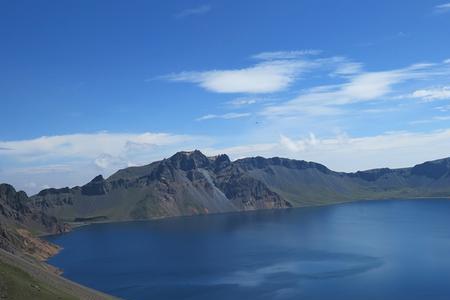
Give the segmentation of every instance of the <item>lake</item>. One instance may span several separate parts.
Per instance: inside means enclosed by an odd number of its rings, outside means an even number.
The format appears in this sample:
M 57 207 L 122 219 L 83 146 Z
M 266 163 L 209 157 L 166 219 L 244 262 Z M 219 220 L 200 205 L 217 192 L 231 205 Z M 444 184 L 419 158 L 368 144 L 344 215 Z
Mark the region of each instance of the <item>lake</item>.
M 48 262 L 64 270 L 64 276 L 82 284 L 127 299 L 343 299 L 347 300 L 376 299 L 412 300 L 417 299 L 450 299 L 450 200 L 438 199 L 420 200 L 396 200 L 368 201 L 321 207 L 175 218 L 153 221 L 93 225 L 80 228 L 67 234 L 47 238 L 65 249 Z

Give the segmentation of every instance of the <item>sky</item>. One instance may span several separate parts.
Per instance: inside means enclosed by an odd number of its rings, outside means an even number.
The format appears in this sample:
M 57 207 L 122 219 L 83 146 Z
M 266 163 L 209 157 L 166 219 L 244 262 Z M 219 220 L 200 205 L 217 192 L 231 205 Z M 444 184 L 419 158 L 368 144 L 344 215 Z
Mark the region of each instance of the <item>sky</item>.
M 147 164 L 172 155 L 177 151 L 199 149 L 209 156 L 225 152 L 233 159 L 250 156 L 278 156 L 319 162 L 336 171 L 352 171 L 382 167 L 407 167 L 426 161 L 450 156 L 450 2 L 429 0 L 364 0 L 282 0 L 203 0 L 76 0 L 0 0 L 0 179 L 32 194 L 44 188 L 82 185 L 98 174 L 108 176 L 123 167 Z

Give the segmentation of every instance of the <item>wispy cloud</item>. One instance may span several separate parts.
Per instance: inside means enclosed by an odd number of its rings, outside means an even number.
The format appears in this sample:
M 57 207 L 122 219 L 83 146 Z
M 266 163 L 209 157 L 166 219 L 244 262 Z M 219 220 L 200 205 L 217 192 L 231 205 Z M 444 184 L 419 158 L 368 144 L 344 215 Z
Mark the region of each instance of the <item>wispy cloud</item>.
M 363 71 L 363 65 L 362 63 L 352 62 L 342 62 L 344 63 L 338 65 L 336 69 L 332 74 L 333 75 L 339 76 L 346 75 L 352 75 L 360 73 Z
M 320 86 L 312 88 L 308 91 L 302 93 L 294 99 L 275 106 L 269 106 L 262 111 L 262 114 L 268 116 L 274 116 L 298 114 L 308 114 L 313 115 L 334 114 L 342 112 L 342 107 L 348 105 L 355 103 L 373 101 L 381 98 L 391 93 L 394 85 L 410 80 L 423 78 L 428 76 L 428 71 L 435 65 L 431 64 L 415 64 L 405 68 L 385 71 L 358 73 L 348 77 L 348 81 L 340 84 Z
M 425 124 L 442 121 L 446 121 L 450 120 L 450 116 L 435 116 L 433 117 L 428 119 L 424 119 L 412 121 L 411 120 L 410 125 L 418 125 Z
M 202 15 L 207 13 L 212 9 L 211 5 L 202 5 L 200 6 L 186 9 L 181 11 L 176 14 L 175 15 L 176 18 L 184 18 L 197 15 Z
M 450 111 L 450 105 L 442 105 L 444 106 L 439 106 L 434 108 L 442 112 L 446 112 Z
M 51 173 L 66 173 L 72 171 L 72 166 L 68 164 L 48 164 L 46 165 L 37 166 L 33 167 L 15 168 L 10 169 L 11 174 L 12 173 L 16 173 L 24 175 L 44 174 Z
M 252 56 L 252 58 L 260 60 L 278 60 L 293 59 L 298 58 L 309 55 L 318 55 L 322 52 L 320 50 L 310 49 L 305 49 L 307 50 L 285 51 L 263 52 L 257 54 Z
M 231 107 L 238 108 L 245 106 L 251 105 L 257 103 L 259 99 L 258 98 L 250 97 L 240 97 L 238 98 L 237 98 L 227 102 L 227 104 L 231 106 Z
M 450 86 L 443 86 L 445 87 L 436 88 L 422 89 L 414 91 L 410 96 L 410 97 L 414 98 L 418 98 L 423 100 L 426 101 L 443 100 L 450 99 Z
M 436 13 L 445 13 L 450 12 L 450 3 L 442 3 L 444 4 L 437 5 L 434 9 Z
M 247 117 L 251 115 L 250 113 L 227 113 L 225 114 L 219 115 L 215 114 L 211 114 L 205 115 L 196 119 L 197 121 L 201 121 L 215 119 L 220 119 L 229 120 L 234 119 Z
M 151 133 L 149 132 L 137 134 L 129 133 L 118 133 L 100 132 L 89 134 L 75 134 L 51 136 L 45 136 L 28 140 L 0 141 L 0 147 L 11 149 L 0 153 L 1 156 L 15 157 L 23 161 L 36 161 L 64 157 L 73 159 L 78 158 L 94 158 L 103 153 L 118 156 L 137 147 L 129 145 L 138 145 L 150 147 L 164 146 L 178 144 L 196 139 L 195 137 L 184 135 L 176 135 L 164 133 Z
M 294 82 L 306 78 L 305 74 L 319 70 L 324 70 L 331 71 L 332 77 L 346 77 L 363 72 L 363 64 L 352 61 L 345 57 L 340 56 L 324 57 L 311 57 L 311 55 L 317 55 L 321 53 L 319 50 L 300 50 L 294 51 L 262 52 L 251 57 L 260 61 L 252 66 L 236 69 L 213 70 L 203 71 L 187 71 L 161 76 L 158 78 L 176 82 L 186 82 L 193 83 L 211 92 L 222 93 L 263 94 L 282 92 L 291 87 Z
M 448 76 L 450 72 L 446 61 L 439 63 L 418 63 L 402 68 L 379 71 L 367 71 L 362 63 L 341 56 L 321 57 L 309 57 L 321 53 L 316 50 L 300 50 L 294 51 L 262 52 L 252 57 L 262 61 L 252 66 L 239 69 L 184 72 L 173 74 L 163 77 L 169 81 L 194 83 L 208 91 L 219 93 L 237 93 L 248 94 L 226 103 L 230 107 L 237 108 L 257 103 L 256 98 L 275 97 L 279 99 L 273 104 L 266 103 L 263 107 L 254 105 L 260 111 L 255 113 L 266 117 L 295 116 L 326 116 L 337 115 L 351 112 L 350 106 L 359 103 L 368 103 L 396 98 L 398 100 L 405 98 L 406 93 L 396 87 L 406 83 L 433 78 Z M 442 99 L 448 95 L 447 87 L 440 90 L 425 90 L 408 91 L 408 98 Z M 334 83 L 303 88 L 296 97 L 291 97 L 283 101 L 279 100 L 286 97 L 286 90 L 291 94 L 296 92 L 291 88 L 299 86 L 300 82 L 310 80 L 320 78 L 324 81 L 334 81 Z M 380 106 L 361 109 L 360 112 L 380 112 Z M 223 118 L 223 115 L 207 115 L 204 119 Z M 254 94 L 266 94 L 262 96 Z
M 309 70 L 314 66 L 311 62 L 298 60 L 293 61 L 289 60 L 275 60 L 271 61 L 265 61 L 251 67 L 233 70 L 214 70 L 202 72 L 183 72 L 170 75 L 163 77 L 171 81 L 180 82 L 189 82 L 194 83 L 207 90 L 218 93 L 247 93 L 251 94 L 266 93 L 271 93 L 281 91 L 287 88 L 300 74 Z

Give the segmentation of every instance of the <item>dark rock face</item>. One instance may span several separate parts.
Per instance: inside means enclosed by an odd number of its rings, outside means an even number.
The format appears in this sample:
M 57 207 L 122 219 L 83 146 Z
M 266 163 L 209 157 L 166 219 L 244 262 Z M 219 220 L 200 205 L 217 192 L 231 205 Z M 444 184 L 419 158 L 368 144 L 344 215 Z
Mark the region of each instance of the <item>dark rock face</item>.
M 244 174 L 235 174 L 219 182 L 219 188 L 223 191 L 227 198 L 244 210 L 251 209 L 261 209 L 282 208 L 291 207 L 292 205 L 287 201 L 283 199 L 277 194 L 269 189 L 264 183 Z
M 412 168 L 411 173 L 412 175 L 430 177 L 428 178 L 436 179 L 440 178 L 448 174 L 449 174 L 450 166 L 450 159 L 444 159 L 436 161 L 428 162 L 427 162 L 417 165 Z
M 215 172 L 218 172 L 225 169 L 226 168 L 231 166 L 231 161 L 227 155 L 223 154 L 222 154 L 215 157 L 213 164 Z
M 394 172 L 394 171 L 388 168 L 384 168 L 380 169 L 377 169 L 365 171 L 359 171 L 355 173 L 350 173 L 349 176 L 357 178 L 360 178 L 367 181 L 375 181 L 379 179 L 381 177 Z
M 106 194 L 108 190 L 108 186 L 102 175 L 99 175 L 92 180 L 92 181 L 85 185 L 81 187 L 81 193 L 84 195 L 90 196 L 97 195 L 102 195 Z

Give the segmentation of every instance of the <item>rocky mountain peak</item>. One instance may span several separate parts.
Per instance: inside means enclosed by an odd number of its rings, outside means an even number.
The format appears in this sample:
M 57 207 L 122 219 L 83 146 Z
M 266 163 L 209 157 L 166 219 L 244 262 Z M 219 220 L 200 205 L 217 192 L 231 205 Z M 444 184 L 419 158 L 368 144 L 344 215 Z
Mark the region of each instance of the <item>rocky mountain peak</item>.
M 21 211 L 26 210 L 25 203 L 28 198 L 27 194 L 25 192 L 21 191 L 16 191 L 14 187 L 8 184 L 0 184 L 0 205 L 4 204 L 8 206 Z M 4 209 L 1 210 L 4 212 Z
M 103 176 L 101 174 L 97 176 L 90 181 L 92 182 L 101 182 L 105 180 Z
M 221 170 L 231 165 L 231 161 L 227 154 L 220 154 L 212 158 L 215 170 Z
M 5 183 L 1 183 L 3 184 L 0 184 L 0 198 L 2 199 L 15 194 L 16 192 L 16 191 L 13 186 L 10 185 Z
M 106 194 L 108 189 L 107 184 L 105 180 L 102 175 L 98 175 L 88 183 L 85 185 L 81 187 L 81 193 L 85 195 L 91 195 L 89 196 L 98 195 L 102 195 Z
M 192 151 L 185 151 L 179 152 L 169 158 L 170 161 L 174 167 L 187 171 L 197 168 L 206 168 L 210 166 L 210 161 L 207 156 L 205 156 L 202 152 L 198 150 Z

